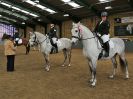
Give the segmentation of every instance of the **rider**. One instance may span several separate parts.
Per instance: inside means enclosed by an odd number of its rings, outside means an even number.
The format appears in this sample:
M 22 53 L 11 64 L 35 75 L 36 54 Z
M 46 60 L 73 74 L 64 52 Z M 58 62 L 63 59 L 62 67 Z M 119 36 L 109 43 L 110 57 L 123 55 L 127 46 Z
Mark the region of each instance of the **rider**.
M 50 24 L 50 30 L 48 34 L 48 35 L 50 39 L 50 43 L 51 41 L 52 46 L 54 46 L 56 50 L 56 53 L 58 53 L 58 50 L 57 43 L 55 43 L 53 42 L 53 38 L 57 38 L 58 41 L 57 33 L 56 35 L 57 31 L 57 28 L 56 30 L 55 24 Z M 52 48 L 52 50 L 53 50 L 53 49 Z M 51 52 L 52 52 L 52 51 L 51 50 Z
M 17 30 L 14 35 L 15 42 L 15 46 L 18 46 L 18 42 L 20 38 L 19 39 L 19 34 Z
M 108 13 L 106 12 L 102 12 L 101 15 L 101 19 L 97 24 L 94 30 L 95 33 L 99 36 L 100 36 L 100 37 L 103 41 L 105 47 L 104 47 L 106 52 L 104 56 L 104 57 L 108 57 L 109 55 L 109 37 L 110 35 L 109 34 L 110 24 L 108 20 L 107 19 Z

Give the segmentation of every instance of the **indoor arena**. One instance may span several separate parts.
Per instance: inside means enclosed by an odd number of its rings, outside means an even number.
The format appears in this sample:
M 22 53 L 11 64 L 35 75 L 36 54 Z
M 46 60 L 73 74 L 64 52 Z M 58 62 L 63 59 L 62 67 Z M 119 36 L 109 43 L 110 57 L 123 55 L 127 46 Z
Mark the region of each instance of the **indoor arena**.
M 133 34 L 133 0 L 0 0 L 0 99 L 132 99 L 133 97 L 133 85 L 132 87 L 133 81 Z

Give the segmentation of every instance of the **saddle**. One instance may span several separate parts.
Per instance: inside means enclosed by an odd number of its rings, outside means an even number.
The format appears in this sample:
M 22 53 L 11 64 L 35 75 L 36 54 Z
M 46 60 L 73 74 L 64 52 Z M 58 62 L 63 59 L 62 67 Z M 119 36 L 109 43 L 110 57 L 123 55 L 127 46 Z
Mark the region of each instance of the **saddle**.
M 50 54 L 58 53 L 58 49 L 57 42 L 58 38 L 50 38 L 50 42 L 52 46 Z
M 98 57 L 98 60 L 102 58 L 102 56 L 103 58 L 106 51 L 106 47 L 103 41 L 100 36 L 96 35 L 96 36 L 98 39 L 98 46 L 99 44 L 101 49 L 102 49 Z M 115 47 L 114 46 L 114 45 L 112 41 L 111 40 L 107 41 L 109 42 L 109 47 L 110 49 Z

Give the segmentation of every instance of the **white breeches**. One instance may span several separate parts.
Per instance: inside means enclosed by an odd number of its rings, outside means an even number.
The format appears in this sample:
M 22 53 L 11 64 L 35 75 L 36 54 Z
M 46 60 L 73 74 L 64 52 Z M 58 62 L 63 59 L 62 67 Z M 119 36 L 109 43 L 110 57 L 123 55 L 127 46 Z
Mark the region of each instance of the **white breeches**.
M 57 44 L 58 47 L 62 45 L 61 41 L 60 40 L 59 38 L 57 41 L 57 38 L 52 38 L 54 44 Z
M 57 38 L 52 38 L 54 44 L 58 43 L 57 42 Z
M 104 43 L 108 41 L 109 41 L 109 39 L 110 35 L 108 34 L 109 35 L 104 34 L 101 38 L 102 39 Z
M 19 38 L 15 38 L 15 41 L 19 41 Z

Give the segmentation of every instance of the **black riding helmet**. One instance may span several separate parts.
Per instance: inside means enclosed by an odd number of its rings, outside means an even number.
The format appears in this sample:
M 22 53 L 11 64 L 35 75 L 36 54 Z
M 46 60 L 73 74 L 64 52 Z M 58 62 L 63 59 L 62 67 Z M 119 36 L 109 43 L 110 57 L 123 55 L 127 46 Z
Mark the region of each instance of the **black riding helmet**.
M 102 12 L 101 14 L 101 18 L 102 17 L 106 16 L 107 18 L 108 14 L 107 12 Z

